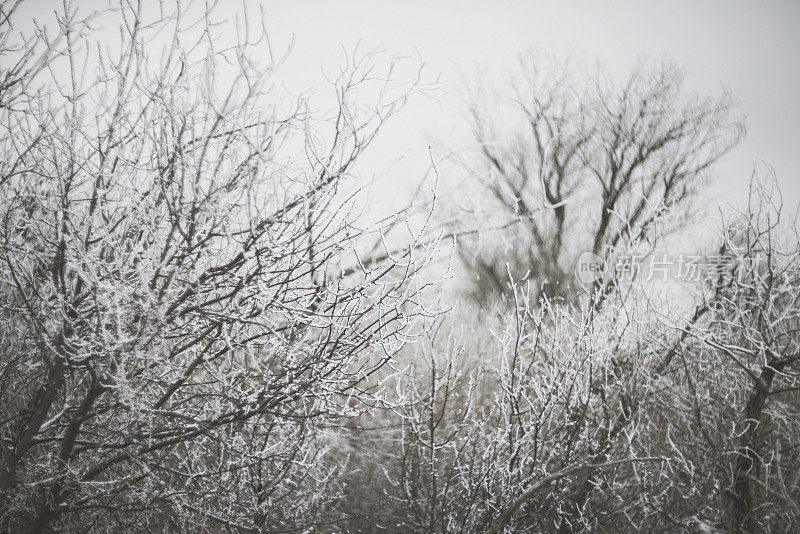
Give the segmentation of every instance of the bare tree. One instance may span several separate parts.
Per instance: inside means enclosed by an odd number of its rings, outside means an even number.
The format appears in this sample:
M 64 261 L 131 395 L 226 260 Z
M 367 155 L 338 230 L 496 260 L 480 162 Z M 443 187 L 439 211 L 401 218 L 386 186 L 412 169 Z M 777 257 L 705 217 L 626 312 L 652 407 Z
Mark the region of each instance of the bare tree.
M 693 406 L 697 417 L 695 427 L 684 435 L 685 440 L 708 447 L 713 464 L 709 466 L 717 481 L 720 514 L 708 520 L 731 532 L 786 531 L 795 529 L 800 522 L 800 493 L 797 474 L 800 470 L 797 412 L 800 370 L 800 346 L 797 335 L 800 324 L 800 238 L 796 219 L 787 221 L 779 191 L 771 171 L 767 177 L 753 177 L 748 206 L 722 225 L 724 254 L 718 255 L 714 267 L 716 289 L 705 319 L 685 327 L 692 340 L 693 357 L 707 370 L 684 378 L 692 386 L 683 390 L 684 404 Z M 687 473 L 693 468 L 683 463 Z
M 354 165 L 386 119 L 400 108 L 418 80 L 403 85 L 380 73 L 373 54 L 354 54 L 333 85 L 336 104 L 333 115 L 314 115 L 305 97 L 287 103 L 272 92 L 278 62 L 261 24 L 222 25 L 209 6 L 146 6 L 141 2 L 121 2 L 113 9 L 84 19 L 75 4 L 65 0 L 54 33 L 37 24 L 26 39 L 14 28 L 20 2 L 0 3 L 0 406 L 0 530 L 38 532 L 52 530 L 284 530 L 311 528 L 338 493 L 334 475 L 341 467 L 326 459 L 333 441 L 317 430 L 319 421 L 359 413 L 359 397 L 368 393 L 369 379 L 404 343 L 406 331 L 422 308 L 415 276 L 426 260 L 417 243 L 371 262 L 359 255 L 377 236 L 356 225 L 357 207 L 349 181 Z M 119 27 L 120 46 L 98 46 L 93 25 Z M 238 36 L 226 47 L 222 35 Z
M 492 202 L 477 208 L 484 219 L 487 214 L 499 218 L 500 232 L 482 232 L 459 249 L 473 283 L 474 296 L 483 303 L 492 295 L 508 294 L 507 263 L 516 279 L 528 277 L 541 289 L 534 297 L 553 296 L 573 301 L 576 294 L 571 273 L 580 252 L 588 251 L 603 257 L 632 241 L 650 237 L 665 213 L 689 209 L 709 168 L 742 138 L 744 127 L 734 116 L 728 96 L 713 98 L 686 97 L 682 94 L 683 76 L 673 65 L 638 65 L 620 87 L 609 81 L 610 76 L 598 70 L 593 75 L 568 63 L 531 53 L 521 59 L 521 75 L 511 80 L 512 94 L 477 94 L 471 108 L 473 136 L 479 148 L 477 160 L 467 159 L 463 164 Z
M 612 419 L 590 421 L 590 425 L 600 423 L 602 436 L 589 457 L 592 463 L 616 457 L 633 448 L 650 457 L 669 458 L 668 469 L 654 464 L 631 465 L 612 478 L 585 478 L 568 494 L 574 508 L 567 517 L 614 530 L 700 529 L 739 532 L 794 530 L 798 523 L 797 478 L 787 473 L 797 473 L 796 417 L 797 366 L 797 309 L 798 235 L 795 221 L 786 226 L 773 177 L 753 179 L 749 207 L 721 224 L 720 247 L 706 258 L 704 284 L 689 312 L 653 313 L 662 306 L 626 306 L 617 313 L 629 314 L 644 327 L 639 334 L 638 350 L 613 357 L 610 385 L 622 386 L 621 405 L 611 411 Z

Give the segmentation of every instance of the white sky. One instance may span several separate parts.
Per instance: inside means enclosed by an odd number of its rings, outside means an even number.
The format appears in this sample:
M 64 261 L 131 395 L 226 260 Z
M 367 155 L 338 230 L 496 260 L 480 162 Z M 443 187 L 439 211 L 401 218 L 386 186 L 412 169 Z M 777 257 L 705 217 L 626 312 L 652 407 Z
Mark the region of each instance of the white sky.
M 388 126 L 369 158 L 375 173 L 411 189 L 429 164 L 428 145 L 431 139 L 445 141 L 463 136 L 464 123 L 460 122 L 462 80 L 479 65 L 490 66 L 495 73 L 513 69 L 520 53 L 532 47 L 559 55 L 571 53 L 583 58 L 597 57 L 613 73 L 623 76 L 639 57 L 667 58 L 688 69 L 687 90 L 715 94 L 727 87 L 747 117 L 748 135 L 745 141 L 719 163 L 712 196 L 722 202 L 742 203 L 755 158 L 762 158 L 774 166 L 786 200 L 792 207 L 800 201 L 800 99 L 796 96 L 800 81 L 800 1 L 789 0 L 751 1 L 746 0 L 594 1 L 432 1 L 408 0 L 401 2 L 352 1 L 303 1 L 270 0 L 263 2 L 273 45 L 283 49 L 294 39 L 294 50 L 280 73 L 290 89 L 320 86 L 322 64 L 332 69 L 342 61 L 341 45 L 350 50 L 358 42 L 369 48 L 381 45 L 388 52 L 422 56 L 428 81 L 439 77 L 441 91 L 436 98 L 418 98 Z M 60 0 L 29 0 L 23 9 L 23 18 L 43 15 L 62 5 Z M 221 0 L 219 12 L 242 13 L 243 3 L 249 11 L 258 1 Z M 76 3 L 83 9 L 108 6 L 108 0 L 81 0 Z M 434 143 L 433 156 L 445 155 L 447 149 Z
M 601 1 L 431 1 L 377 2 L 373 1 L 291 2 L 274 0 L 265 2 L 268 26 L 278 43 L 295 37 L 294 51 L 286 70 L 310 83 L 317 79 L 320 63 L 335 64 L 341 53 L 338 43 L 350 47 L 359 40 L 368 47 L 382 44 L 388 52 L 420 53 L 430 79 L 438 75 L 445 93 L 436 101 L 417 101 L 388 129 L 378 150 L 393 162 L 398 156 L 425 163 L 428 140 L 426 130 L 439 140 L 458 129 L 458 90 L 464 73 L 473 72 L 476 64 L 487 64 L 500 70 L 513 69 L 519 53 L 531 47 L 560 54 L 597 57 L 613 72 L 623 75 L 640 56 L 670 59 L 687 68 L 687 90 L 714 94 L 727 87 L 747 118 L 748 135 L 745 141 L 718 164 L 713 196 L 723 202 L 742 202 L 755 157 L 764 159 L 774 167 L 786 201 L 794 205 L 800 200 L 800 99 L 797 94 L 800 83 L 800 2 L 787 0 L 755 1 L 739 0 Z

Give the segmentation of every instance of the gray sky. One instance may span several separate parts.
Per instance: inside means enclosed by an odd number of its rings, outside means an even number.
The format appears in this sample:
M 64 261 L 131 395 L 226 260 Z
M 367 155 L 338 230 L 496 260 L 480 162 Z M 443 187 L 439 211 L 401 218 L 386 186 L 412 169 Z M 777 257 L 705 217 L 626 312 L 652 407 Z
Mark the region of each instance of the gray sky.
M 445 93 L 436 100 L 416 101 L 387 131 L 376 151 L 393 161 L 402 156 L 391 174 L 415 174 L 416 162 L 426 163 L 427 132 L 440 139 L 452 133 L 458 118 L 458 89 L 464 72 L 472 72 L 477 64 L 487 64 L 498 70 L 513 69 L 519 53 L 533 47 L 558 54 L 598 57 L 613 73 L 624 74 L 640 56 L 670 59 L 687 68 L 687 90 L 716 93 L 726 86 L 747 118 L 748 138 L 719 163 L 712 195 L 723 202 L 742 200 L 755 158 L 762 158 L 774 166 L 786 200 L 793 205 L 800 201 L 800 100 L 797 95 L 800 78 L 800 2 L 785 0 L 759 2 L 742 0 L 690 1 L 535 1 L 529 2 L 425 1 L 384 2 L 364 1 L 316 2 L 289 2 L 273 0 L 265 3 L 268 25 L 276 43 L 285 43 L 294 35 L 294 52 L 283 73 L 308 84 L 318 80 L 320 62 L 333 66 L 342 57 L 337 45 L 351 46 L 359 40 L 368 47 L 382 44 L 388 52 L 420 53 L 430 79 L 438 75 Z
M 341 45 L 350 50 L 359 40 L 366 49 L 382 45 L 389 55 L 397 53 L 421 56 L 428 81 L 438 77 L 441 90 L 435 98 L 417 98 L 387 127 L 370 156 L 371 167 L 391 180 L 413 186 L 429 163 L 428 146 L 430 139 L 449 140 L 464 134 L 460 116 L 462 103 L 458 95 L 464 76 L 474 72 L 478 65 L 490 66 L 493 73 L 514 69 L 519 54 L 533 47 L 560 55 L 573 54 L 584 59 L 596 57 L 613 73 L 623 76 L 640 57 L 667 58 L 687 68 L 687 90 L 703 93 L 718 93 L 725 86 L 747 117 L 748 135 L 745 141 L 719 163 L 711 195 L 722 202 L 742 203 L 755 158 L 762 158 L 774 167 L 785 198 L 793 207 L 800 199 L 800 99 L 796 96 L 800 81 L 800 0 L 749 1 L 745 0 L 595 1 L 436 1 L 406 0 L 402 2 L 351 1 L 304 1 L 270 0 L 263 2 L 273 46 L 284 49 L 294 38 L 293 50 L 280 75 L 290 90 L 322 86 L 321 64 L 331 69 L 343 61 Z M 61 5 L 61 0 L 30 0 L 23 7 L 23 18 L 44 15 Z M 243 5 L 253 9 L 259 2 L 222 0 L 218 13 L 241 13 Z M 108 0 L 79 0 L 82 9 L 108 6 Z M 446 149 L 434 143 L 434 156 L 444 156 Z

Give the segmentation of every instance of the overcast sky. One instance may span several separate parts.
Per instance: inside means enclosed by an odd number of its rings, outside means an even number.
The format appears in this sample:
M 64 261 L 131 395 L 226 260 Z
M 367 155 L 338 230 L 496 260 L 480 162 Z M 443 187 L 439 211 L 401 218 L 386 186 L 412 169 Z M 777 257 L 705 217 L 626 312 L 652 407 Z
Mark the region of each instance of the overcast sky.
M 359 40 L 364 47 L 382 46 L 388 53 L 419 55 L 425 63 L 426 79 L 440 79 L 438 97 L 417 99 L 385 131 L 371 157 L 378 171 L 394 181 L 416 182 L 428 163 L 428 141 L 455 139 L 462 128 L 460 90 L 463 80 L 480 65 L 489 65 L 493 73 L 514 69 L 519 54 L 533 47 L 560 55 L 572 54 L 585 59 L 597 58 L 613 73 L 623 76 L 640 57 L 667 58 L 687 69 L 687 89 L 702 93 L 717 93 L 726 87 L 747 117 L 748 136 L 744 142 L 718 164 L 712 195 L 721 202 L 742 201 L 755 158 L 762 158 L 774 167 L 785 198 L 794 206 L 800 199 L 800 69 L 800 0 L 750 1 L 746 0 L 594 1 L 433 1 L 407 0 L 400 2 L 354 1 L 297 1 L 273 0 L 262 2 L 274 47 L 285 47 L 293 40 L 293 50 L 281 73 L 290 90 L 318 86 L 323 81 L 321 66 L 332 68 L 342 61 L 341 45 L 350 50 Z M 23 5 L 24 17 L 41 16 L 61 5 L 61 0 L 30 0 Z M 217 13 L 241 13 L 242 2 L 223 0 Z M 108 6 L 108 0 L 80 0 L 78 5 L 86 9 Z M 446 154 L 445 146 L 433 142 L 435 156 Z M 258 2 L 243 2 L 252 13 Z
M 382 44 L 388 52 L 420 53 L 430 77 L 439 76 L 444 93 L 437 101 L 417 102 L 388 130 L 379 149 L 382 154 L 419 162 L 427 149 L 425 130 L 439 138 L 456 128 L 457 92 L 463 73 L 472 72 L 477 64 L 488 64 L 497 69 L 513 68 L 520 52 L 533 47 L 556 53 L 598 58 L 614 73 L 625 74 L 639 57 L 667 58 L 687 68 L 687 89 L 703 93 L 716 93 L 727 87 L 747 118 L 748 135 L 745 141 L 719 163 L 713 194 L 723 202 L 742 200 L 755 158 L 762 158 L 774 166 L 786 199 L 796 204 L 800 198 L 800 56 L 800 2 L 785 0 L 759 2 L 740 0 L 694 1 L 547 1 L 513 2 L 508 1 L 288 2 L 275 0 L 265 3 L 268 25 L 278 43 L 295 38 L 294 50 L 285 73 L 309 84 L 318 79 L 319 63 L 334 64 L 341 58 L 338 43 L 350 47 L 359 40 L 369 46 Z M 414 173 L 412 163 L 402 168 Z

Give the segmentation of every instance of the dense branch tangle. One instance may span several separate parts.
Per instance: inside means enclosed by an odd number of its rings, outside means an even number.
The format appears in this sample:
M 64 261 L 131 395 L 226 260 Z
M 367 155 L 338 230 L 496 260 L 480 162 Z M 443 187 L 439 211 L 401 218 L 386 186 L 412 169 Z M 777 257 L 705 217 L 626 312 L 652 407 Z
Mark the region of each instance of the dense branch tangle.
M 338 108 L 330 120 L 315 120 L 303 99 L 287 103 L 270 95 L 275 61 L 264 33 L 243 36 L 229 48 L 221 48 L 212 11 L 155 13 L 122 2 L 117 11 L 97 15 L 118 20 L 122 37 L 119 51 L 103 50 L 95 57 L 89 21 L 79 19 L 75 5 L 65 4 L 56 38 L 32 36 L 17 64 L 12 38 L 15 5 L 2 4 L 1 166 L 0 290 L 2 294 L 1 402 L 0 529 L 36 531 L 90 517 L 98 528 L 108 528 L 124 516 L 105 515 L 104 509 L 145 511 L 135 521 L 190 525 L 211 521 L 247 529 L 293 527 L 311 520 L 327 496 L 323 488 L 333 468 L 324 462 L 325 443 L 314 434 L 315 420 L 356 412 L 353 400 L 366 389 L 366 379 L 402 345 L 405 332 L 419 309 L 413 279 L 423 262 L 415 242 L 407 253 L 371 263 L 369 269 L 350 270 L 365 232 L 352 225 L 355 202 L 345 186 L 353 165 L 386 119 L 399 108 L 414 86 L 389 83 L 377 76 L 372 55 L 356 54 L 334 84 Z M 164 57 L 151 55 L 162 43 L 167 45 Z M 358 106 L 349 95 L 359 89 Z

